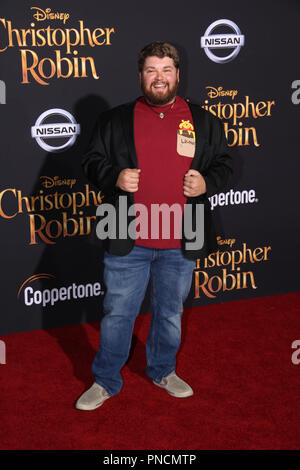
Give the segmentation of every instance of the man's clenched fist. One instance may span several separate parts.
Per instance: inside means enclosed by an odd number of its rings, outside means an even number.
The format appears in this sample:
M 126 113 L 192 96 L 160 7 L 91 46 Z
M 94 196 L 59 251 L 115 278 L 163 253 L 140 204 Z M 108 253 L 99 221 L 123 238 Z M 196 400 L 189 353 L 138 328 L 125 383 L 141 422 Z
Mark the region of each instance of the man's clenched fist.
M 119 174 L 116 184 L 116 186 L 123 190 L 123 191 L 130 192 L 136 192 L 138 189 L 139 177 L 141 170 L 139 169 L 131 169 L 127 168 L 127 169 L 122 170 Z
M 204 179 L 200 172 L 196 170 L 191 169 L 184 175 L 183 190 L 184 196 L 189 197 L 194 197 L 206 193 L 206 184 Z

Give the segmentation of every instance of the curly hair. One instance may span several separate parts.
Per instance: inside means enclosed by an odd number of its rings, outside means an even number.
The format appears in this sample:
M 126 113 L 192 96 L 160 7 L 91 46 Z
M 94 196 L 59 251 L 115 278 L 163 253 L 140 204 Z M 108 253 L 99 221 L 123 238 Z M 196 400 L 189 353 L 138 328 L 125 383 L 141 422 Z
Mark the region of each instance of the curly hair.
M 147 57 L 152 56 L 156 56 L 160 58 L 167 57 L 165 56 L 172 58 L 176 69 L 179 69 L 179 54 L 176 48 L 172 45 L 166 42 L 156 41 L 147 45 L 139 52 L 138 57 L 138 63 L 139 73 L 143 70 L 144 63 Z

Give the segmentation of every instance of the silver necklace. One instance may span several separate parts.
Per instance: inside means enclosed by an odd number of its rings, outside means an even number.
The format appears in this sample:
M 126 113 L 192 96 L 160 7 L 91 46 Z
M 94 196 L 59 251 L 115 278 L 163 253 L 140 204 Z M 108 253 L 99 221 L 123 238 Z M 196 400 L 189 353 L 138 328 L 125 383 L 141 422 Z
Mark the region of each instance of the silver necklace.
M 171 111 L 171 110 L 174 106 L 176 101 L 176 97 L 175 100 L 169 108 L 164 112 L 159 112 L 153 109 L 147 102 L 148 101 L 145 101 L 149 108 L 156 114 L 158 114 L 161 119 L 163 119 L 168 112 Z

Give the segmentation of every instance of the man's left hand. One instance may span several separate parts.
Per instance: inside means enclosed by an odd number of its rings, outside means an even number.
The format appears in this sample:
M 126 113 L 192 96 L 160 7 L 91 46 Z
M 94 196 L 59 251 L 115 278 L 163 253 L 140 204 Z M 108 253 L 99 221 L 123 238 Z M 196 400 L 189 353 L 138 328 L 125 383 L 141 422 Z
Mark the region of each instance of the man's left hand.
M 206 184 L 204 179 L 200 172 L 196 171 L 198 170 L 191 169 L 184 175 L 183 190 L 184 196 L 189 197 L 194 197 L 199 196 L 205 193 L 206 193 Z

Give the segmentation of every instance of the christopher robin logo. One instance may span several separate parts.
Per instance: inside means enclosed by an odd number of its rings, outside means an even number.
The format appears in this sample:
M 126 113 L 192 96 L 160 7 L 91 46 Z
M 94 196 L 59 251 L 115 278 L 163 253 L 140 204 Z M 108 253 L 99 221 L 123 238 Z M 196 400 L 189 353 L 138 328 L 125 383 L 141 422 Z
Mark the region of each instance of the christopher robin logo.
M 181 123 L 179 124 L 179 128 L 177 132 L 177 151 L 179 155 L 192 158 L 194 157 L 195 147 L 195 134 L 193 126 L 189 120 L 181 120 Z

